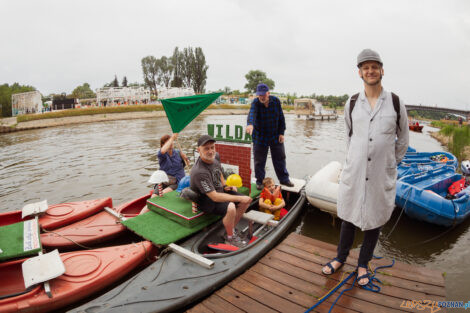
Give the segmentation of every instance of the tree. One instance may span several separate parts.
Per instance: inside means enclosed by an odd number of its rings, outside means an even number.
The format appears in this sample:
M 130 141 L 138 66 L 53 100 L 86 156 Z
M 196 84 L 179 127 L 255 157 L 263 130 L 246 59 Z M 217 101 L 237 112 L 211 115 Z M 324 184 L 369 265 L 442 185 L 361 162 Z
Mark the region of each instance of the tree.
M 250 70 L 245 76 L 247 82 L 244 87 L 249 91 L 256 92 L 256 88 L 258 84 L 262 83 L 267 84 L 270 90 L 274 89 L 275 85 L 274 81 L 271 79 L 267 78 L 266 73 L 262 71 L 258 70 Z
M 123 78 L 122 85 L 121 83 L 122 87 L 127 87 L 128 85 L 127 77 L 125 75 Z
M 119 83 L 116 74 L 115 77 L 113 81 L 111 83 L 111 87 L 119 87 Z
M 205 57 L 201 47 L 197 47 L 194 51 L 194 62 L 192 72 L 193 70 L 193 88 L 196 93 L 204 93 L 206 83 L 208 66 L 206 63 Z
M 159 66 L 156 58 L 152 56 L 146 56 L 148 57 L 144 57 L 141 61 L 145 85 L 149 87 L 149 88 L 153 94 L 157 94 L 157 85 Z
M 159 64 L 160 68 L 160 78 L 159 80 L 167 89 L 170 85 L 171 79 L 173 73 L 174 67 L 172 63 L 172 59 L 165 56 L 161 56 Z
M 84 84 L 75 88 L 72 92 L 73 99 L 74 98 L 84 99 L 87 98 L 92 98 L 96 97 L 96 94 L 93 92 L 88 83 L 84 83 Z
M 184 65 L 183 57 L 183 53 L 179 52 L 178 47 L 175 47 L 173 54 L 171 58 L 171 62 L 173 66 L 173 79 L 171 82 L 171 86 L 174 87 L 182 87 L 183 85 L 183 81 L 182 74 L 183 70 L 182 68 Z
M 183 82 L 186 87 L 192 87 L 193 80 L 194 74 L 193 72 L 194 68 L 195 58 L 194 53 L 192 47 L 187 47 L 189 48 L 184 48 L 184 49 L 182 53 L 182 61 L 183 65 L 181 68 L 181 75 Z

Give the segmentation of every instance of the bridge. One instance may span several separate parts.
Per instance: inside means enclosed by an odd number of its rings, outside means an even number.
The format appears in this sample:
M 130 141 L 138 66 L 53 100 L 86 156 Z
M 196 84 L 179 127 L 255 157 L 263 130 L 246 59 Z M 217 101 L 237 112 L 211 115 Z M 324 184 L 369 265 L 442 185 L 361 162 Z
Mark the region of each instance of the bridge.
M 470 112 L 469 110 L 465 110 L 448 108 L 444 108 L 435 106 L 431 106 L 413 105 L 406 104 L 406 107 L 407 111 L 415 110 L 418 111 L 438 112 L 442 112 L 456 115 L 464 117 L 468 122 L 470 119 Z

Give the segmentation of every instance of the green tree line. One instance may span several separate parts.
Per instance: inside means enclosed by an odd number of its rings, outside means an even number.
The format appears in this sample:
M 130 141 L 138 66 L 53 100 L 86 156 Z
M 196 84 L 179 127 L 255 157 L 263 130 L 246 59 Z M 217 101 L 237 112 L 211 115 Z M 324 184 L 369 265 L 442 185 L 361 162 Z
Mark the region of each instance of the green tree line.
M 171 57 L 163 56 L 158 59 L 153 56 L 146 56 L 141 61 L 144 83 L 156 96 L 158 86 L 171 87 L 182 87 L 193 88 L 195 93 L 204 93 L 207 77 L 207 70 L 208 68 L 202 48 L 198 47 L 195 48 L 189 47 L 180 50 L 176 47 Z

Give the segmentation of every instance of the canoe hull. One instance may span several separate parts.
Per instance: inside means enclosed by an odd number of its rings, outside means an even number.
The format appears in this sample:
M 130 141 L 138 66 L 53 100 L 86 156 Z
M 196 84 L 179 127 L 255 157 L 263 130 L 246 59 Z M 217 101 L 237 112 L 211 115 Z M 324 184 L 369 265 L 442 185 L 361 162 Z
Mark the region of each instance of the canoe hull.
M 154 252 L 153 246 L 148 240 L 140 243 L 92 250 L 87 250 L 65 253 L 61 254 L 61 258 L 64 263 L 66 270 L 65 274 L 50 281 L 53 297 L 49 298 L 44 291 L 42 285 L 36 287 L 31 291 L 21 295 L 0 300 L 0 312 L 44 312 L 56 310 L 87 297 L 118 280 L 144 261 L 147 255 Z M 6 286 L 18 286 L 22 283 L 21 264 L 24 260 L 19 260 L 0 264 L 0 274 L 8 270 L 10 274 Z M 15 277 L 11 272 L 15 265 L 19 270 Z
M 69 249 L 77 247 L 77 244 L 88 246 L 98 244 L 120 236 L 126 229 L 122 224 L 117 222 L 117 218 L 105 211 L 101 211 L 80 221 L 71 224 L 54 230 L 54 232 L 46 233 L 41 234 L 41 242 L 43 246 L 48 248 Z M 114 208 L 115 211 L 128 218 L 133 217 L 138 215 L 144 206 L 146 206 L 146 202 L 150 195 L 148 194 Z
M 42 229 L 52 230 L 75 222 L 83 219 L 100 211 L 105 207 L 109 207 L 112 208 L 112 201 L 110 197 L 100 199 L 66 203 L 51 205 L 49 206 L 47 211 L 39 217 L 39 223 Z M 21 210 L 16 211 L 0 213 L 0 226 L 1 226 L 17 223 L 24 220 L 21 217 L 22 213 Z

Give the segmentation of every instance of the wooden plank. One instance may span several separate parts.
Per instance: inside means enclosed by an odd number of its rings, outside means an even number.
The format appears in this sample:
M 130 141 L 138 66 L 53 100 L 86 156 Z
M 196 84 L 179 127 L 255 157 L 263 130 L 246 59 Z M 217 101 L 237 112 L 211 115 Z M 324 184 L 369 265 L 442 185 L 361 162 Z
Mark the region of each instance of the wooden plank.
M 236 290 L 229 285 L 227 285 L 216 292 L 216 295 L 229 302 L 241 310 L 248 312 L 271 313 L 276 311 L 270 308 L 265 306 L 237 290 Z
M 323 289 L 319 294 L 314 294 L 317 296 L 323 296 L 329 290 L 335 286 L 341 279 L 342 273 L 338 272 L 330 276 L 324 276 L 319 269 L 317 273 L 310 271 L 308 267 L 315 267 L 315 265 L 309 265 L 308 263 L 300 264 L 303 260 L 297 261 L 290 259 L 281 259 L 273 258 L 267 261 L 266 262 L 264 257 L 259 263 L 274 267 L 288 274 L 307 281 L 318 286 Z M 408 290 L 401 290 L 398 288 L 391 286 L 383 286 L 380 294 L 370 292 L 357 287 L 347 293 L 350 295 L 367 301 L 373 302 L 393 308 L 399 307 L 403 299 L 411 300 L 415 299 L 423 299 L 438 300 L 434 297 L 428 296 L 422 293 L 412 292 Z M 279 251 L 273 251 L 270 253 L 279 253 Z M 346 284 L 349 288 L 350 283 Z
M 203 304 L 210 309 L 215 312 L 234 313 L 240 313 L 245 312 L 220 297 L 216 294 L 214 294 L 205 300 L 204 300 Z
M 363 312 L 364 311 L 397 312 L 402 310 L 400 306 L 402 299 L 381 294 L 370 292 L 362 289 L 356 286 L 356 287 L 344 294 L 339 300 L 339 304 L 344 307 Z M 273 267 L 286 274 L 290 275 L 307 282 L 307 285 L 303 284 L 299 284 L 308 293 L 320 298 L 323 296 L 337 284 L 339 280 L 331 280 L 327 277 L 308 272 L 285 262 L 279 262 L 271 259 Z M 272 279 L 278 280 L 283 278 L 282 274 L 276 272 Z M 328 300 L 330 305 L 339 294 L 338 291 Z M 258 263 L 254 270 L 260 271 L 263 264 Z M 348 289 L 352 284 L 347 284 L 339 290 Z M 282 282 L 288 284 L 289 282 L 284 281 Z
M 424 289 L 422 291 L 429 294 L 438 296 L 445 297 L 445 287 L 425 282 L 425 278 L 419 280 L 422 281 L 410 280 L 405 277 L 399 277 L 408 274 L 396 270 L 384 269 L 379 269 L 377 276 L 379 279 L 387 281 L 395 286 L 411 290 L 416 290 L 416 287 Z M 282 243 L 277 248 L 278 250 L 297 257 L 306 261 L 315 263 L 322 268 L 324 263 L 325 264 L 333 258 L 326 258 L 317 254 L 311 254 L 301 249 Z M 349 259 L 343 268 L 346 270 L 354 270 L 356 266 L 351 264 Z
M 214 311 L 210 309 L 203 303 L 199 303 L 188 310 L 185 312 L 194 313 L 204 313 L 221 312 L 219 311 Z
M 240 277 L 229 283 L 232 288 L 244 294 L 270 308 L 274 310 L 277 310 L 282 307 L 282 311 L 289 312 L 301 312 L 305 311 L 305 308 L 294 303 L 279 297 L 277 295 L 255 285 L 250 282 L 243 279 Z
M 441 286 L 445 286 L 445 282 L 441 272 L 421 266 L 415 266 L 407 264 L 401 262 L 397 262 L 394 266 L 395 269 L 399 270 L 399 272 L 405 271 L 417 276 L 429 278 L 435 284 Z M 302 246 L 310 249 L 313 247 L 319 248 L 328 251 L 333 252 L 333 257 L 337 256 L 336 255 L 336 246 L 331 244 L 327 243 L 308 237 L 303 236 L 295 233 L 292 233 L 282 242 L 288 244 L 292 244 L 296 246 Z M 371 261 L 375 266 L 382 265 L 386 265 L 390 264 L 390 260 L 382 259 L 375 259 Z M 356 262 L 359 256 L 359 252 L 356 250 L 351 250 L 350 255 Z M 304 243 L 310 246 L 311 247 L 305 247 Z
M 273 271 L 273 269 L 265 266 L 266 271 L 260 271 L 264 274 L 273 274 L 277 280 L 274 280 L 261 274 L 257 271 L 251 269 L 242 276 L 242 278 L 278 296 L 300 305 L 307 309 L 314 305 L 319 300 L 311 294 L 309 294 L 302 290 L 299 290 L 290 285 L 286 285 L 279 281 L 278 271 Z M 333 300 L 330 300 L 319 306 L 317 311 L 322 312 L 328 312 Z M 345 313 L 359 312 L 337 305 L 334 312 Z M 295 277 L 290 276 L 289 280 L 295 280 Z

